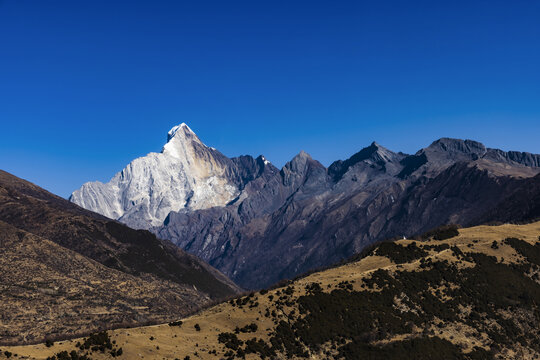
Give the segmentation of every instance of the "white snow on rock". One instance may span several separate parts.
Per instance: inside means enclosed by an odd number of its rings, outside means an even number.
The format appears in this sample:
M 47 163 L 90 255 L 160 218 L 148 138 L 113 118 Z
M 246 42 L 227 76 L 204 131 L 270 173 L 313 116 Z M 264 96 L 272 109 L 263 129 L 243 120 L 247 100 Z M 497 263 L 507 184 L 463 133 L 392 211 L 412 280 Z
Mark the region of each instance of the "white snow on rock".
M 160 153 L 152 153 L 134 160 L 118 173 L 107 184 L 98 181 L 85 183 L 81 188 L 73 192 L 70 198 L 71 201 L 87 209 L 118 220 L 134 228 L 147 228 L 162 224 L 169 212 L 184 209 L 193 210 L 225 205 L 239 195 L 240 191 L 237 186 L 231 179 L 228 159 L 216 150 L 206 146 L 186 124 L 181 124 L 172 128 L 168 133 L 168 140 Z

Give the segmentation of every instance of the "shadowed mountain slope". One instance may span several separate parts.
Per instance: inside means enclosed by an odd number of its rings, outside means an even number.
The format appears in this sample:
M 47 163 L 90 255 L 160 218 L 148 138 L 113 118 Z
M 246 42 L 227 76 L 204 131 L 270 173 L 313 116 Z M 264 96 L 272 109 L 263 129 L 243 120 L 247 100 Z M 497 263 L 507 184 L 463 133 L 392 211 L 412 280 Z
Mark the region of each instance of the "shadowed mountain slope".
M 184 252 L 170 242 L 160 240 L 148 231 L 131 229 L 124 225 L 79 207 L 13 175 L 0 171 L 0 215 L 2 259 L 2 299 L 0 327 L 5 329 L 0 341 L 34 341 L 45 336 L 64 336 L 77 331 L 87 331 L 101 327 L 122 324 L 134 325 L 151 321 L 160 321 L 193 311 L 209 302 L 229 296 L 239 291 L 238 287 L 219 272 L 194 256 Z
M 538 155 L 504 157 L 502 152 L 488 149 L 478 142 L 449 139 L 442 139 L 412 156 L 396 153 L 374 143 L 345 161 L 336 162 L 327 169 L 304 153 L 298 155 L 279 172 L 274 174 L 254 191 L 247 185 L 240 200 L 232 205 L 203 210 L 171 212 L 163 226 L 152 229 L 161 237 L 171 239 L 181 247 L 203 258 L 246 288 L 258 288 L 346 258 L 374 242 L 382 239 L 414 235 L 444 224 L 454 223 L 466 226 L 492 220 L 486 213 L 499 206 L 503 208 L 502 199 L 539 185 L 530 181 L 540 170 L 536 167 Z M 531 219 L 533 214 L 526 214 L 521 217 Z M 504 220 L 512 220 L 513 214 Z

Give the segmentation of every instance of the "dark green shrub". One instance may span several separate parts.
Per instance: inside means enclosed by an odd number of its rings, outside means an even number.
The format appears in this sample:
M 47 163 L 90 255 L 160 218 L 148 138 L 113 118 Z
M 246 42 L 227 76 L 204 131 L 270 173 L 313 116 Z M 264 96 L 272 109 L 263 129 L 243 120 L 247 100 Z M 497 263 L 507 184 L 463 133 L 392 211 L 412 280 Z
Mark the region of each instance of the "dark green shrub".
M 459 235 L 458 226 L 454 224 L 450 224 L 448 225 L 444 225 L 431 230 L 425 233 L 420 236 L 421 239 L 426 240 L 432 238 L 435 240 L 443 240 L 451 238 Z
M 387 257 L 395 263 L 400 264 L 412 261 L 426 256 L 429 254 L 424 250 L 417 246 L 416 242 L 412 242 L 406 246 L 403 246 L 394 242 L 384 242 L 374 249 L 374 253 L 379 256 Z
M 223 343 L 227 348 L 234 350 L 238 350 L 239 347 L 243 345 L 243 341 L 239 340 L 236 334 L 232 333 L 227 333 L 223 332 L 225 333 L 220 333 L 218 336 L 218 341 L 219 343 Z

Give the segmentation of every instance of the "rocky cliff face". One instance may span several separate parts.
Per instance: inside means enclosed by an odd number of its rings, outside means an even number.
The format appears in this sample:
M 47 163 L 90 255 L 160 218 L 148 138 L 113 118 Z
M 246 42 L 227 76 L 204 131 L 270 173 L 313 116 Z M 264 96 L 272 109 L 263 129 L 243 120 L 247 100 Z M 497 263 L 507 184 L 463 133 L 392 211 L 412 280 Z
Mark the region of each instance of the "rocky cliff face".
M 113 219 L 117 219 L 134 228 L 144 229 L 161 224 L 170 212 L 185 209 L 195 210 L 225 205 L 237 197 L 246 182 L 251 180 L 266 164 L 261 160 L 240 158 L 231 160 L 216 150 L 203 144 L 194 132 L 185 123 L 172 128 L 168 133 L 167 142 L 160 153 L 151 153 L 133 161 L 106 184 L 97 181 L 86 183 L 69 197 L 71 201 L 89 210 L 94 211 Z
M 235 187 L 230 201 L 221 205 L 195 208 L 188 205 L 169 212 L 162 223 L 151 228 L 159 237 L 170 239 L 184 249 L 204 259 L 246 288 L 264 287 L 284 278 L 290 278 L 309 270 L 334 263 L 350 256 L 376 241 L 391 237 L 409 236 L 446 223 L 470 224 L 485 218 L 483 214 L 497 207 L 501 201 L 539 172 L 540 155 L 490 149 L 475 141 L 442 138 L 413 155 L 396 153 L 374 142 L 348 159 L 334 162 L 328 169 L 304 152 L 300 153 L 280 170 L 260 158 L 245 157 L 232 159 L 227 167 L 234 176 L 228 178 Z
M 271 171 L 244 189 L 239 201 L 227 206 L 204 210 L 171 212 L 164 225 L 151 229 L 161 236 L 171 239 L 188 251 L 202 257 L 247 288 L 266 286 L 283 278 L 290 278 L 309 270 L 334 263 L 350 256 L 375 241 L 391 237 L 410 236 L 446 223 L 473 224 L 518 188 L 526 186 L 526 181 L 540 171 L 535 165 L 540 156 L 529 154 L 515 155 L 487 148 L 478 142 L 452 139 L 441 139 L 413 155 L 395 153 L 375 143 L 344 161 L 337 161 L 327 169 L 305 153 L 300 153 L 279 172 Z

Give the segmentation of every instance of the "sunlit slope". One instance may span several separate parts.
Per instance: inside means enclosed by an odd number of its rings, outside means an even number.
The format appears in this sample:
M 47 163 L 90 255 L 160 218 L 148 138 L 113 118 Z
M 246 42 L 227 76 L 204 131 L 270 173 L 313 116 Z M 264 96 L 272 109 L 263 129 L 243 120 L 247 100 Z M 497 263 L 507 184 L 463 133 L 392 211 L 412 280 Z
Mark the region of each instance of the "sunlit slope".
M 188 355 L 190 359 L 265 358 L 427 359 L 434 358 L 456 359 L 517 358 L 532 359 L 540 355 L 538 340 L 540 292 L 540 222 L 523 225 L 482 226 L 459 230 L 459 235 L 448 239 L 419 241 L 407 240 L 381 244 L 360 260 L 310 275 L 273 290 L 255 293 L 214 307 L 182 321 L 180 326 L 165 325 L 109 331 L 111 341 L 115 341 L 113 352 L 122 347 L 122 359 L 183 359 Z M 56 353 L 75 350 L 96 359 L 111 358 L 108 348 L 105 352 L 77 349 L 76 344 L 85 340 L 77 339 L 48 347 L 42 345 L 8 348 L 10 352 L 23 356 L 44 359 Z

